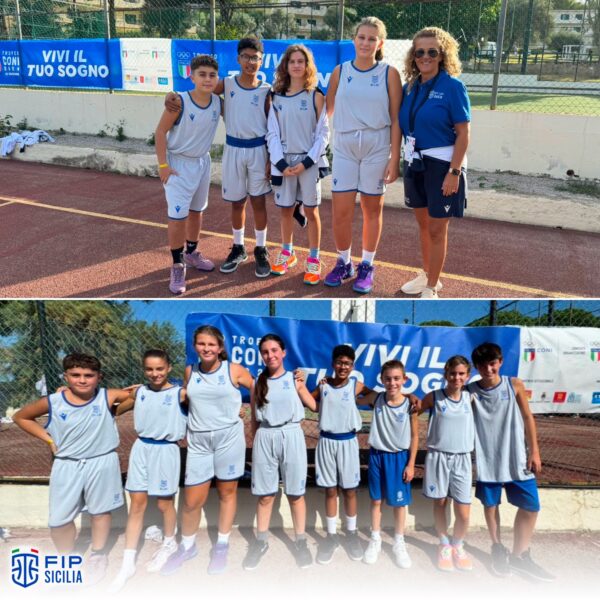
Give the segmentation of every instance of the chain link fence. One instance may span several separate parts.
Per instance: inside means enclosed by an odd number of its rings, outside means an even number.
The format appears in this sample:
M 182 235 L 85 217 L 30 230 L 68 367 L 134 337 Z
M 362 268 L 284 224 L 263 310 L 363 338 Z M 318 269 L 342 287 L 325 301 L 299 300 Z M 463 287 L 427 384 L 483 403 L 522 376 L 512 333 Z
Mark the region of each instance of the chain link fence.
M 364 16 L 375 15 L 385 21 L 390 42 L 411 39 L 415 32 L 426 26 L 439 26 L 451 32 L 460 43 L 460 55 L 463 65 L 463 79 L 468 88 L 473 107 L 547 113 L 600 115 L 600 0 L 586 0 L 582 3 L 553 0 L 447 0 L 409 1 L 353 0 L 297 1 L 215 0 L 196 2 L 171 0 L 0 0 L 0 39 L 131 38 L 179 38 L 231 40 L 252 34 L 268 39 L 342 40 L 350 38 L 355 24 Z M 387 60 L 401 68 L 406 45 L 388 43 Z M 493 95 L 495 72 L 497 76 L 497 96 Z
M 540 325 L 600 327 L 600 301 L 555 302 L 551 301 L 475 301 L 426 303 L 415 301 L 344 301 L 325 302 L 255 301 L 246 303 L 191 301 L 122 302 L 106 301 L 5 301 L 0 303 L 0 464 L 0 479 L 48 477 L 51 458 L 44 446 L 20 431 L 7 417 L 17 408 L 61 385 L 61 358 L 69 352 L 82 351 L 96 355 L 101 359 L 105 386 L 120 387 L 143 381 L 141 355 L 150 347 L 165 348 L 173 360 L 173 380 L 182 380 L 185 361 L 184 342 L 185 318 L 190 311 L 224 312 L 304 318 L 339 319 L 346 321 L 404 323 L 427 325 L 457 325 L 486 326 L 495 321 L 498 325 Z M 559 485 L 600 485 L 600 466 L 597 460 L 600 450 L 600 418 L 596 415 L 535 415 L 545 469 L 542 482 Z M 119 418 L 121 463 L 125 471 L 130 448 L 135 438 L 131 414 Z M 303 425 L 309 451 L 316 446 L 319 434 L 316 416 L 308 411 Z M 360 448 L 366 453 L 371 412 L 361 411 L 364 425 L 359 437 Z M 424 450 L 427 423 L 424 415 L 420 421 L 420 449 Z M 426 308 L 426 304 L 438 305 L 437 315 Z M 245 418 L 249 446 L 249 414 Z M 463 314 L 459 316 L 455 309 L 462 306 Z

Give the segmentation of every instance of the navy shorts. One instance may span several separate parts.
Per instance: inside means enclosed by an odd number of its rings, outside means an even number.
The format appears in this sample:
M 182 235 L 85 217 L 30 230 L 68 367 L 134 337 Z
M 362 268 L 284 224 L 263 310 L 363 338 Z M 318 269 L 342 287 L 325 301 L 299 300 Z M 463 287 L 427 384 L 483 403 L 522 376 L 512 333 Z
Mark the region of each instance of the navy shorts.
M 460 177 L 458 192 L 450 196 L 444 196 L 442 192 L 442 185 L 450 167 L 450 163 L 432 157 L 422 156 L 422 171 L 416 171 L 408 166 L 405 161 L 403 165 L 403 175 L 405 199 L 405 205 L 409 208 L 427 208 L 430 217 L 435 218 L 463 217 L 464 209 L 466 208 L 467 188 L 466 172 L 462 170 Z
M 490 482 L 476 482 L 475 496 L 480 500 L 485 507 L 498 506 L 501 502 L 501 494 L 503 487 L 506 491 L 507 498 L 509 503 L 519 508 L 532 512 L 540 512 L 540 504 L 536 478 L 526 480 L 506 482 L 502 483 Z
M 397 507 L 410 505 L 412 501 L 411 490 L 411 484 L 403 480 L 404 471 L 408 461 L 408 450 L 397 452 L 386 452 L 371 448 L 369 453 L 368 476 L 369 495 L 372 500 L 380 500 L 384 499 L 389 506 Z

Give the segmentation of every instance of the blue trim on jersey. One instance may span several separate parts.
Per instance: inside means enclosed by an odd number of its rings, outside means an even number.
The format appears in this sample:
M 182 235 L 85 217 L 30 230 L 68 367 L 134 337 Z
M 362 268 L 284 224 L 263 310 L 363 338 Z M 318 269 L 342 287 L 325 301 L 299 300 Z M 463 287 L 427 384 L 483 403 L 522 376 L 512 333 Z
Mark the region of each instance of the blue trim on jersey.
M 475 383 L 477 384 L 479 388 L 485 391 L 489 391 L 497 389 L 502 383 L 502 377 L 500 377 L 500 382 L 496 385 L 489 388 L 486 388 L 481 385 L 481 380 L 477 380 Z
M 224 365 L 223 361 L 219 359 L 220 363 L 218 368 L 212 371 L 203 371 L 201 367 L 201 360 L 198 364 L 198 371 L 203 374 L 206 375 L 215 374 L 219 372 Z
M 222 199 L 227 202 L 234 203 L 241 202 L 246 200 L 248 195 L 246 195 L 240 199 L 236 200 L 230 200 L 226 198 L 223 197 Z
M 211 482 L 214 477 L 213 477 L 201 482 L 190 484 L 185 483 L 184 486 L 185 487 L 194 487 L 200 485 L 202 485 L 208 482 Z
M 445 398 L 449 401 L 454 403 L 455 404 L 459 404 L 462 400 L 462 389 L 461 392 L 461 397 L 457 400 L 452 399 L 446 392 L 446 391 L 445 387 L 444 389 L 440 390 L 443 394 Z
M 265 136 L 254 138 L 247 139 L 239 138 L 226 134 L 226 144 L 233 147 L 246 148 L 251 148 L 260 147 L 266 144 L 266 140 Z
M 144 443 L 154 445 L 163 445 L 176 444 L 177 442 L 164 439 L 162 440 L 157 440 L 157 439 L 138 436 L 138 439 Z
M 260 89 L 262 86 L 262 82 L 259 81 L 259 82 L 258 86 L 250 88 L 247 88 L 243 86 L 238 82 L 237 77 L 233 77 L 235 83 L 243 90 L 246 91 L 254 91 Z
M 360 190 L 356 190 L 362 195 L 374 197 L 377 197 L 384 196 L 385 192 L 382 191 L 380 194 L 377 194 L 367 193 Z
M 89 405 L 90 404 L 97 398 L 102 388 L 97 388 L 93 397 L 82 405 L 77 405 L 70 402 L 68 400 L 66 397 L 66 393 L 65 391 L 61 392 L 61 394 L 65 402 L 69 405 L 76 408 L 82 408 Z
M 374 65 L 366 70 L 362 70 L 356 67 L 353 60 L 350 60 L 350 65 L 357 71 L 361 73 L 366 73 L 376 68 L 380 63 L 380 61 L 376 61 Z
M 48 414 L 48 419 L 44 427 L 46 430 L 50 424 L 52 417 L 52 404 L 50 400 L 50 396 L 48 396 L 48 409 L 49 407 Z
M 207 106 L 204 107 L 196 103 L 191 95 L 191 92 L 188 91 L 188 94 L 191 101 L 196 107 L 202 110 L 207 110 L 211 105 L 213 100 L 212 96 L 212 92 L 211 94 L 210 101 Z
M 275 381 L 285 376 L 288 372 L 289 371 L 285 370 L 282 375 L 281 375 L 277 377 L 268 377 L 268 380 L 271 381 Z
M 337 193 L 354 192 L 358 192 L 358 188 L 353 188 L 355 189 L 337 190 L 332 190 L 332 193 Z
M 173 125 L 175 126 L 179 124 L 180 123 L 183 116 L 184 110 L 184 103 L 183 96 L 180 94 L 178 94 L 178 95 L 181 100 L 181 109 L 180 113 L 177 118 Z
M 278 96 L 286 98 L 292 98 L 297 96 L 303 93 L 307 93 L 309 92 L 305 89 L 303 89 L 298 92 L 294 94 L 290 95 L 286 94 L 282 94 L 274 92 L 273 95 L 274 96 Z
M 320 431 L 320 437 L 327 439 L 340 441 L 353 439 L 356 438 L 356 433 L 355 431 L 343 433 L 335 433 L 324 431 Z
M 386 91 L 389 98 L 389 85 L 388 80 L 389 68 L 389 64 L 386 68 L 385 80 L 386 84 Z
M 201 213 L 205 212 L 205 208 L 204 210 L 195 210 L 190 208 L 189 211 L 190 212 L 198 213 L 203 214 Z

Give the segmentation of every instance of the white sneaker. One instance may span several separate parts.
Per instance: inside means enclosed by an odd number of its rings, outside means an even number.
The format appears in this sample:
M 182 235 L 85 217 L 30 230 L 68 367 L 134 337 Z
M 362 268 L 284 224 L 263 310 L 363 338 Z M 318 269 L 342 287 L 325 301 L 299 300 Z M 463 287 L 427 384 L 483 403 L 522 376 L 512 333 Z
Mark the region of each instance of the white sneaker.
M 126 567 L 122 566 L 120 571 L 107 590 L 110 594 L 114 594 L 118 592 L 123 589 L 127 581 L 132 577 L 133 577 L 136 571 L 135 566 Z
M 434 289 L 429 287 L 425 287 L 425 289 L 421 292 L 420 297 L 420 298 L 425 299 L 436 299 L 439 297 L 437 292 L 438 291 Z
M 176 552 L 178 547 L 176 542 L 173 541 L 169 543 L 163 543 L 159 549 L 154 554 L 151 560 L 147 563 L 146 568 L 147 572 L 153 573 L 154 572 L 159 572 L 172 554 Z
M 412 562 L 407 552 L 406 545 L 404 541 L 396 541 L 393 547 L 393 553 L 396 565 L 401 568 L 406 569 L 412 567 Z
M 379 540 L 370 539 L 368 546 L 365 552 L 363 557 L 363 561 L 367 564 L 374 564 L 377 560 L 378 556 L 381 551 L 381 547 L 382 543 L 380 538 Z
M 409 295 L 415 295 L 419 294 L 424 291 L 427 286 L 427 274 L 422 269 L 414 278 L 406 283 L 400 288 L 402 293 Z M 436 285 L 436 291 L 440 291 L 443 286 L 440 280 Z

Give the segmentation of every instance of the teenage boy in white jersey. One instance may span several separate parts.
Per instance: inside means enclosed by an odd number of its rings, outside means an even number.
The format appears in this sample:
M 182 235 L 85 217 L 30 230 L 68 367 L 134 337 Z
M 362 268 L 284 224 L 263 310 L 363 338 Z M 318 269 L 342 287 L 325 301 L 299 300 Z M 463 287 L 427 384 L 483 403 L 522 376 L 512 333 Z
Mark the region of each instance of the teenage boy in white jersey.
M 221 113 L 221 100 L 214 92 L 218 82 L 218 63 L 209 55 L 198 55 L 193 58 L 190 65 L 191 71 L 190 77 L 195 87 L 185 95 L 179 96 L 179 108 L 178 112 L 164 111 L 155 132 L 156 154 L 159 165 L 159 176 L 164 187 L 168 210 L 168 239 L 173 261 L 171 269 L 169 289 L 173 294 L 183 294 L 186 289 L 186 264 L 202 271 L 214 271 L 214 264 L 197 250 L 202 221 L 202 215 L 207 207 L 211 168 L 210 150 L 216 131 Z
M 535 422 L 529 406 L 524 385 L 520 379 L 498 374 L 503 363 L 502 349 L 496 344 L 487 342 L 472 350 L 472 361 L 482 379 L 466 386 L 472 395 L 475 426 L 475 441 L 477 474 L 476 497 L 483 503 L 486 522 L 492 543 L 492 570 L 499 576 L 509 575 L 512 570 L 543 580 L 552 581 L 555 577 L 534 562 L 529 553 L 529 547 L 540 507 L 536 478 L 542 469 Z M 506 491 L 508 502 L 518 508 L 513 527 L 514 532 L 513 549 L 511 555 L 501 542 L 499 506 L 503 487 Z
M 112 406 L 128 399 L 130 391 L 100 388 L 101 363 L 96 357 L 74 352 L 63 359 L 64 378 L 66 383 L 64 390 L 44 397 L 24 407 L 13 416 L 14 422 L 26 432 L 48 444 L 54 458 L 50 479 L 49 504 L 49 528 L 57 553 L 66 554 L 73 552 L 76 538 L 75 520 L 85 505 L 91 520 L 91 553 L 85 561 L 86 569 L 83 580 L 88 586 L 97 583 L 105 576 L 107 567 L 106 544 L 111 529 L 111 511 L 120 508 L 124 502 L 118 455 L 115 451 L 119 444 L 119 435 L 111 412 Z M 47 424 L 41 425 L 35 420 L 48 414 Z
M 251 36 L 239 40 L 237 48 L 237 59 L 241 69 L 239 74 L 219 80 L 214 93 L 224 95 L 224 117 L 226 129 L 226 143 L 224 149 L 222 165 L 222 195 L 224 200 L 231 203 L 231 215 L 233 235 L 233 244 L 229 254 L 220 268 L 221 273 L 230 273 L 236 271 L 239 265 L 248 259 L 244 243 L 247 196 L 250 196 L 254 215 L 256 246 L 254 250 L 255 262 L 255 275 L 260 278 L 268 277 L 271 271 L 266 244 L 267 227 L 266 194 L 270 192 L 270 163 L 266 147 L 267 119 L 270 106 L 270 86 L 258 78 L 264 51 L 262 43 L 258 38 Z M 179 110 L 179 96 L 169 93 L 165 103 L 168 110 Z

